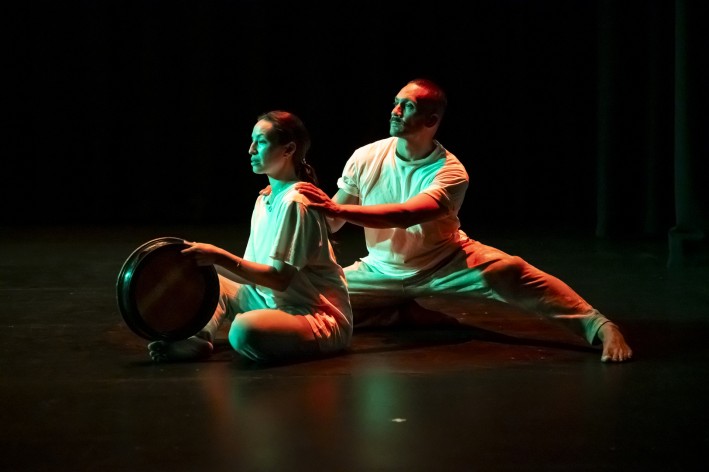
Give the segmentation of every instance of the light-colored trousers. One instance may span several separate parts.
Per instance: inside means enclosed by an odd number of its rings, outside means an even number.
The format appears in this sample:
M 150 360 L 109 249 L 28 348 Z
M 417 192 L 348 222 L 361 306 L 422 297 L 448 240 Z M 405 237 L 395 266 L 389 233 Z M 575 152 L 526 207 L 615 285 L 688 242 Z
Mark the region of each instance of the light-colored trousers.
M 299 310 L 295 309 L 287 310 L 270 308 L 257 290 L 251 284 L 241 283 L 219 274 L 220 294 L 217 307 L 210 321 L 197 335 L 212 342 L 221 325 L 227 320 L 231 321 L 228 337 L 230 343 L 236 352 L 249 359 L 257 361 L 268 361 L 335 352 L 347 348 L 351 340 L 351 327 L 338 325 L 333 316 L 321 309 Z
M 589 344 L 596 344 L 598 340 L 596 336 L 600 326 L 610 321 L 587 302 L 569 286 L 556 277 L 542 271 L 520 258 L 474 240 L 464 240 L 460 250 L 433 270 L 405 278 L 395 278 L 380 273 L 366 263 L 359 261 L 345 268 L 345 272 L 354 314 L 354 328 L 386 325 L 390 323 L 396 306 L 427 297 L 465 299 L 492 299 L 508 303 L 558 322 L 577 334 L 584 337 Z

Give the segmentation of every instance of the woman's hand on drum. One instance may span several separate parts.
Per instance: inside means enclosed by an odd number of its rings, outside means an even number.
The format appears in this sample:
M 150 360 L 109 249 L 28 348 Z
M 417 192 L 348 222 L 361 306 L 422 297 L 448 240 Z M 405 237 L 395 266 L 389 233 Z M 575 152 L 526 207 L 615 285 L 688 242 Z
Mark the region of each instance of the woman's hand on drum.
M 198 266 L 205 266 L 217 264 L 218 259 L 224 254 L 224 250 L 211 244 L 194 242 L 184 241 L 189 246 L 181 251 L 182 254 L 193 256 Z

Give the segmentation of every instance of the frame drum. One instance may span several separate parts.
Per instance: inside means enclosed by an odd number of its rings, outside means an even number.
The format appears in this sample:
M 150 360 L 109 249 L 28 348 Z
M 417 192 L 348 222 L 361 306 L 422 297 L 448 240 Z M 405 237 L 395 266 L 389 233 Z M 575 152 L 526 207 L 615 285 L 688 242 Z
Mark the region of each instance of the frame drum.
M 162 237 L 147 242 L 136 249 L 123 264 L 118 276 L 116 289 L 119 309 L 127 325 L 134 333 L 148 340 L 178 340 L 187 338 L 199 332 L 210 320 L 217 306 L 220 292 L 218 276 L 214 266 L 198 266 L 192 258 L 181 254 L 181 250 L 187 247 L 183 239 L 174 237 Z

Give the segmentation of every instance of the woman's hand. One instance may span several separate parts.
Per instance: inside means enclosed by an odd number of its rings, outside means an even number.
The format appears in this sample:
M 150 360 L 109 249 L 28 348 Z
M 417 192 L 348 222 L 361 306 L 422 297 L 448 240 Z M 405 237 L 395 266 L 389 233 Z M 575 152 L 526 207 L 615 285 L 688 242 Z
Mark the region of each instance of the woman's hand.
M 280 291 L 285 291 L 298 269 L 280 260 L 274 260 L 273 265 L 269 265 L 248 261 L 212 244 L 184 241 L 188 247 L 182 250 L 181 253 L 193 257 L 198 266 L 218 265 L 231 272 L 239 278 L 254 284 L 260 285 Z
M 182 254 L 193 256 L 198 266 L 207 266 L 217 264 L 217 262 L 224 254 L 224 250 L 211 244 L 183 241 L 189 246 L 181 251 Z

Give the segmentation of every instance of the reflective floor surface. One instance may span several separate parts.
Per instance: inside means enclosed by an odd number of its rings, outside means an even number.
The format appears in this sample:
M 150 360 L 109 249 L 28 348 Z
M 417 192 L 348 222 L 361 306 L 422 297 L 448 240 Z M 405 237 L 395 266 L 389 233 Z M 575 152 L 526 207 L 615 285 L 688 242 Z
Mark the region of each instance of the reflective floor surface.
M 468 313 L 464 326 L 356 331 L 350 351 L 327 359 L 263 366 L 246 363 L 230 350 L 222 332 L 214 357 L 204 362 L 153 364 L 147 356 L 146 341 L 127 328 L 116 304 L 116 275 L 133 249 L 154 237 L 175 236 L 216 243 L 239 253 L 246 245 L 242 227 L 153 228 L 116 227 L 4 228 L 0 234 L 0 406 L 0 471 L 169 471 L 703 471 L 705 451 L 709 444 L 707 318 L 709 314 L 709 267 L 703 263 L 672 270 L 666 268 L 667 248 L 663 242 L 611 242 L 563 234 L 487 235 L 480 240 L 523 258 L 567 282 L 622 328 L 635 352 L 634 361 L 620 365 L 600 363 L 600 352 L 546 321 L 497 303 L 449 306 L 452 315 Z M 361 254 L 359 234 L 351 233 L 337 247 L 343 266 Z

